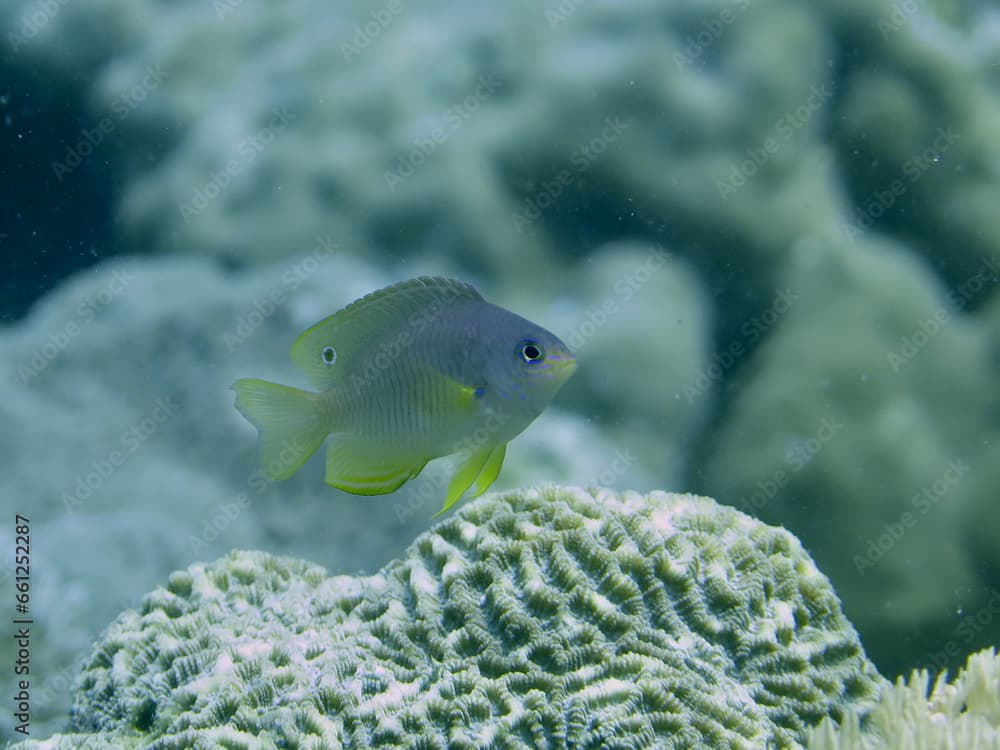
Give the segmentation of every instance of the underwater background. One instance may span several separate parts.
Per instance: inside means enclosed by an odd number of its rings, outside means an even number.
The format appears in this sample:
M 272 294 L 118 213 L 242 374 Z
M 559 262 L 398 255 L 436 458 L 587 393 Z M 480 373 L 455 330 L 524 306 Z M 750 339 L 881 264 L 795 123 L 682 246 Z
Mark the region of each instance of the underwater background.
M 1000 18 L 995 3 L 736 0 L 729 2 L 519 2 L 179 0 L 8 0 L 0 13 L 0 317 L 3 591 L 12 590 L 15 511 L 30 516 L 32 529 L 33 737 L 58 730 L 68 711 L 74 674 L 102 629 L 175 570 L 242 548 L 304 558 L 337 573 L 372 572 L 400 553 L 440 507 L 440 487 L 418 478 L 390 497 L 357 498 L 324 486 L 320 459 L 286 482 L 271 483 L 255 470 L 256 433 L 233 408 L 232 380 L 249 375 L 302 386 L 287 351 L 301 330 L 386 283 L 441 273 L 471 282 L 489 299 L 554 331 L 576 352 L 580 368 L 546 412 L 512 444 L 495 490 L 542 482 L 701 493 L 793 532 L 829 578 L 870 657 L 889 678 L 917 666 L 954 667 L 979 647 L 1000 643 Z M 1 640 L 0 658 L 12 663 L 16 644 Z

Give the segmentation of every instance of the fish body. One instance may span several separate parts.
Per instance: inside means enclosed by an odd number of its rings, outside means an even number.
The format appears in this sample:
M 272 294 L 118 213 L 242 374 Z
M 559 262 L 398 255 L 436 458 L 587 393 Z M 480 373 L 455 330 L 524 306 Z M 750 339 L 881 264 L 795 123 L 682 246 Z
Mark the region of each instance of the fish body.
M 284 479 L 294 474 L 328 437 L 326 483 L 354 494 L 376 495 L 392 492 L 418 473 L 429 460 L 458 453 L 463 459 L 450 483 L 442 511 L 450 507 L 471 488 L 473 497 L 487 490 L 500 471 L 507 442 L 525 429 L 543 410 L 577 366 L 571 352 L 552 332 L 483 299 L 471 285 L 441 277 L 421 277 L 373 292 L 305 331 L 292 347 L 291 358 L 319 390 L 312 393 L 251 378 L 234 382 L 237 409 L 258 429 L 261 467 L 271 479 Z

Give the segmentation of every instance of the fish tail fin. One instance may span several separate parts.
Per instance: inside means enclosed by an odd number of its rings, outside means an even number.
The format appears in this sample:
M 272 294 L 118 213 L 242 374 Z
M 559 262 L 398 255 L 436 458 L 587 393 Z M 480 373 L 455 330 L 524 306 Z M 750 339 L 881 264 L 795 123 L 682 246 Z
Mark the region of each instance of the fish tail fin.
M 302 390 L 257 379 L 238 379 L 230 388 L 237 393 L 235 407 L 259 432 L 258 454 L 261 469 L 272 481 L 290 478 L 319 448 L 329 433 L 329 422 L 325 417 L 320 394 Z

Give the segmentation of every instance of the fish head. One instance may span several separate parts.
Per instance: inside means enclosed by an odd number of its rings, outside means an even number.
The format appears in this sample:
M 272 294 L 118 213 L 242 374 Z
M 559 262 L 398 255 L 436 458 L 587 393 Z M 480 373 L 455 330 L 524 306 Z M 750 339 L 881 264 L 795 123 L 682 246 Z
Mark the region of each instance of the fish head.
M 495 337 L 488 378 L 496 393 L 521 411 L 530 412 L 532 418 L 542 412 L 557 392 L 576 370 L 576 359 L 567 346 L 555 334 L 520 318 L 508 331 Z

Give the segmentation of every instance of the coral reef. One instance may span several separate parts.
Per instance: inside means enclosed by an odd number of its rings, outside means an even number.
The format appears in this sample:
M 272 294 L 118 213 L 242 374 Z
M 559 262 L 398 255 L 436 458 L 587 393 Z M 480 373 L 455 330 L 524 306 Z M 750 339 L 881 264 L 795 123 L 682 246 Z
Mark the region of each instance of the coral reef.
M 841 591 L 846 613 L 864 636 L 866 647 L 886 656 L 879 664 L 883 673 L 900 674 L 914 667 L 910 654 L 892 649 L 904 631 L 925 658 L 951 637 L 950 611 L 959 590 L 964 610 L 978 611 L 990 597 L 989 577 L 980 571 L 993 554 L 968 543 L 970 520 L 995 514 L 996 463 L 990 458 L 1000 437 L 996 367 L 990 360 L 987 326 L 961 312 L 935 277 L 896 246 L 870 242 L 846 252 L 819 240 L 800 244 L 785 279 L 796 300 L 790 312 L 777 316 L 772 330 L 739 377 L 741 395 L 712 439 L 705 461 L 705 490 L 771 523 L 782 523 L 793 529 Z M 980 646 L 990 643 L 988 632 L 976 634 Z M 978 644 L 966 641 L 960 653 L 966 653 Z
M 235 552 L 215 563 L 190 566 L 116 620 L 95 646 L 79 682 L 69 734 L 17 746 L 19 750 L 78 747 L 235 748 L 294 747 L 552 747 L 793 748 L 820 719 L 868 712 L 883 683 L 864 653 L 830 586 L 792 535 L 698 496 L 550 488 L 484 496 L 414 541 L 404 556 L 371 577 L 328 576 L 320 566 L 257 552 Z
M 221 0 L 12 0 L 0 18 L 0 78 L 18 79 L 0 103 L 17 155 L 50 132 L 55 153 L 30 165 L 58 187 L 10 191 L 13 238 L 35 238 L 37 212 L 16 210 L 21 195 L 69 196 L 64 178 L 101 181 L 88 195 L 116 194 L 114 248 L 140 255 L 210 256 L 250 270 L 234 275 L 193 259 L 143 263 L 142 280 L 90 317 L 86 301 L 111 281 L 84 273 L 46 297 L 24 323 L 0 332 L 0 374 L 16 385 L 0 408 L 6 426 L 0 445 L 18 470 L 0 477 L 0 498 L 38 499 L 43 559 L 56 573 L 38 599 L 57 633 L 52 664 L 67 664 L 122 605 L 171 570 L 240 546 L 372 569 L 400 551 L 433 506 L 434 481 L 377 506 L 318 493 L 318 472 L 294 480 L 295 508 L 250 473 L 253 442 L 226 399 L 230 379 L 271 366 L 280 378 L 290 337 L 340 304 L 392 280 L 436 271 L 461 275 L 564 336 L 581 333 L 581 367 L 561 401 L 578 413 L 551 412 L 513 445 L 502 481 L 565 480 L 696 490 L 786 526 L 802 539 L 833 581 L 871 656 L 887 674 L 951 664 L 979 646 L 1000 641 L 1000 620 L 967 623 L 999 591 L 1000 372 L 1000 75 L 996 11 L 986 3 L 831 0 L 637 0 L 629 3 L 535 2 L 409 2 Z M 66 241 L 26 245 L 17 289 L 50 289 L 60 273 L 108 250 L 77 251 L 99 220 L 86 199 L 64 211 Z M 163 396 L 181 408 L 106 478 L 99 472 Z M 117 596 L 86 556 L 96 543 L 126 572 Z M 623 291 L 655 254 L 671 256 L 627 303 Z M 98 471 L 75 516 L 61 515 L 60 499 Z M 302 274 L 318 234 L 334 240 L 333 258 Z M 174 487 L 175 506 L 158 506 L 160 486 Z M 18 380 L 39 351 L 42 373 Z M 609 303 L 621 308 L 597 326 Z
M 170 573 L 199 559 L 214 559 L 237 547 L 307 557 L 332 569 L 375 570 L 399 554 L 440 506 L 448 478 L 436 462 L 405 492 L 375 499 L 346 495 L 324 485 L 322 459 L 305 466 L 302 476 L 274 485 L 256 471 L 256 435 L 234 409 L 229 385 L 235 378 L 257 373 L 277 381 L 307 385 L 288 358 L 288 349 L 300 332 L 341 305 L 393 279 L 372 266 L 338 254 L 321 242 L 291 260 L 238 273 L 222 271 L 213 260 L 181 257 L 115 260 L 78 276 L 39 303 L 24 324 L 0 329 L 0 380 L 10 390 L 0 405 L 0 449 L 14 470 L 0 473 L 0 508 L 30 514 L 34 530 L 33 561 L 37 570 L 31 605 L 47 636 L 37 639 L 32 656 L 40 678 L 33 697 L 34 731 L 53 731 L 48 723 L 68 710 L 71 675 L 102 627 Z M 650 489 L 664 481 L 655 468 L 600 433 L 561 401 L 512 443 L 497 489 L 546 480 L 586 482 Z M 0 528 L 0 539 L 13 554 L 13 526 Z M 0 639 L 0 658 L 11 655 L 14 642 Z M 0 733 L 10 729 L 10 712 L 0 714 Z M 115 586 L 107 586 L 108 571 L 114 571 Z M 13 564 L 4 566 L 0 575 L 12 575 Z
M 967 663 L 950 683 L 942 671 L 929 691 L 929 673 L 925 670 L 914 671 L 908 682 L 899 677 L 896 683 L 883 689 L 879 702 L 868 718 L 863 732 L 859 717 L 850 709 L 839 727 L 828 717 L 819 726 L 808 732 L 807 750 L 907 750 L 914 748 L 929 750 L 956 748 L 963 750 L 1000 750 L 1000 657 L 992 648 L 969 656 Z
M 360 252 L 443 254 L 504 277 L 514 256 L 547 269 L 560 257 L 608 238 L 633 235 L 662 241 L 664 225 L 696 263 L 721 284 L 735 247 L 745 281 L 766 286 L 795 240 L 831 223 L 849 232 L 885 231 L 911 242 L 926 257 L 948 258 L 951 281 L 966 277 L 984 256 L 1000 260 L 1000 224 L 991 209 L 997 198 L 995 121 L 1000 110 L 1000 90 L 990 72 L 998 54 L 984 8 L 951 15 L 948 26 L 930 10 L 887 0 L 869 3 L 722 0 L 668 4 L 511 3 L 500 9 L 474 2 L 459 14 L 449 2 L 303 2 L 290 9 L 259 0 L 219 0 L 215 3 L 96 0 L 85 5 L 57 4 L 37 22 L 34 2 L 21 0 L 1 24 L 14 57 L 97 80 L 92 110 L 128 135 L 131 172 L 121 216 L 137 247 L 248 258 L 285 254 L 327 231 Z M 154 160 L 143 135 L 157 133 Z

